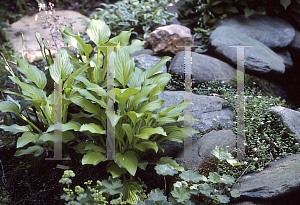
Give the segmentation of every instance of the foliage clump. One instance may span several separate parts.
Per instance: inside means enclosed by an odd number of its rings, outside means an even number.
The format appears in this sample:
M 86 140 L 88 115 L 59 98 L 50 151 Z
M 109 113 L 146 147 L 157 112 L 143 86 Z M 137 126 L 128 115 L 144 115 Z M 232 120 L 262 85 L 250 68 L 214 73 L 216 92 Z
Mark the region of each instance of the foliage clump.
M 177 13 L 167 11 L 167 7 L 173 5 L 171 4 L 177 2 L 177 0 L 163 0 L 159 1 L 151 0 L 122 0 L 113 4 L 109 4 L 102 3 L 107 9 L 97 8 L 98 12 L 94 12 L 94 13 L 90 15 L 90 19 L 103 19 L 110 28 L 111 29 L 112 37 L 114 37 L 122 31 L 127 30 L 133 28 L 131 39 L 135 39 L 136 38 L 142 40 L 152 31 L 156 28 L 160 26 L 166 25 L 166 21 L 177 17 Z

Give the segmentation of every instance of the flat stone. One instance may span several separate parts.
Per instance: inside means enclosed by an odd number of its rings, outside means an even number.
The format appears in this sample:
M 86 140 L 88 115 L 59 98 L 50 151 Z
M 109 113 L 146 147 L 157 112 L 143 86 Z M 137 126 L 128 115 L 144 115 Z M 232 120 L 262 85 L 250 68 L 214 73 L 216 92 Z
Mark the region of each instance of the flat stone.
M 263 74 L 266 74 L 272 72 L 279 73 L 281 74 L 285 72 L 285 66 L 282 58 L 269 48 L 260 42 L 232 28 L 225 26 L 220 26 L 213 31 L 210 37 L 211 44 L 215 52 L 220 56 L 224 58 L 231 63 L 237 65 L 237 48 L 228 46 L 241 45 L 249 45 L 254 46 L 249 48 L 245 48 L 245 61 L 244 65 L 245 69 Z
M 231 66 L 228 64 L 215 58 L 206 55 L 195 53 L 196 52 L 191 52 L 192 60 L 192 74 L 193 78 L 200 83 L 216 80 L 220 81 L 224 81 L 225 84 L 229 84 L 229 83 L 232 79 L 233 81 L 236 74 L 236 69 Z M 184 51 L 180 51 L 182 52 L 177 53 L 175 57 L 173 58 L 169 67 L 170 73 L 173 74 L 177 73 L 180 75 L 184 76 L 185 67 L 184 60 Z
M 233 188 L 239 191 L 241 195 L 241 198 L 254 198 L 269 199 L 281 196 L 287 193 L 299 188 L 300 184 L 300 174 L 299 170 L 300 158 L 300 154 L 296 154 L 289 156 L 285 157 L 273 162 L 262 171 L 258 172 L 251 173 L 244 176 L 239 179 L 239 183 L 234 186 Z
M 295 36 L 295 30 L 290 24 L 283 20 L 277 17 L 273 18 L 266 15 L 260 15 L 254 14 L 247 18 L 243 15 L 240 15 L 228 18 L 223 19 L 218 22 L 218 26 L 226 26 L 237 30 L 242 33 L 247 35 L 252 38 L 253 38 L 267 46 L 272 48 L 277 47 L 285 47 L 289 45 L 293 40 Z M 241 45 L 246 45 L 245 43 Z
M 49 40 L 49 46 L 54 45 L 53 39 L 50 35 L 50 28 L 44 28 L 41 26 L 44 21 L 45 23 L 45 11 L 41 11 L 37 14 L 39 16 L 35 22 L 35 16 L 30 16 L 26 15 L 20 20 L 12 24 L 10 28 L 5 29 L 8 38 L 12 43 L 17 55 L 21 56 L 22 50 L 22 40 L 20 30 L 21 28 L 23 33 L 25 42 L 24 49 L 24 54 L 28 61 L 31 62 L 35 61 L 42 60 L 42 54 L 40 50 L 40 47 L 35 37 L 35 32 L 39 32 L 42 38 Z M 70 25 L 69 23 L 76 22 L 72 24 L 73 26 L 73 33 L 78 35 L 78 32 L 84 32 L 87 26 L 82 24 L 87 23 L 87 21 L 81 22 L 82 21 L 76 18 L 80 17 L 86 19 L 87 17 L 77 12 L 69 10 L 60 10 L 62 11 L 57 11 L 52 14 L 59 17 L 59 21 L 63 24 L 60 26 Z M 58 40 L 63 40 L 59 32 Z M 51 53 L 53 54 L 56 52 L 55 49 L 51 49 Z
M 280 118 L 280 119 L 286 128 L 287 127 L 291 133 L 291 134 L 296 135 L 297 139 L 298 137 L 298 141 L 300 144 L 300 112 L 287 108 L 279 106 L 275 106 L 270 108 L 269 107 L 270 112 L 274 114 L 278 117 Z

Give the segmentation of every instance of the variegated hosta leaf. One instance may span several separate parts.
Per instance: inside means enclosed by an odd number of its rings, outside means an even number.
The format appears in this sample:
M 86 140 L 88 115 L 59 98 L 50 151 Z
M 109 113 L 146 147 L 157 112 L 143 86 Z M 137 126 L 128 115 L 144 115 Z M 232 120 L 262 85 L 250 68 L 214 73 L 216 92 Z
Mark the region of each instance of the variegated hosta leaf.
M 92 152 L 94 151 L 90 152 L 84 155 L 82 159 L 82 165 L 87 164 L 91 164 L 96 165 L 102 161 L 106 161 L 106 159 L 105 155 L 99 152 Z
M 20 72 L 24 74 L 27 79 L 35 83 L 38 88 L 42 90 L 44 89 L 47 83 L 47 80 L 45 75 L 43 71 L 39 70 L 36 66 L 30 65 L 25 59 L 21 59 L 18 57 L 16 57 L 18 64 L 17 63 L 18 67 L 17 68 Z
M 30 95 L 33 99 L 38 100 L 44 100 L 46 99 L 46 95 L 44 91 L 31 84 L 24 83 L 20 81 L 18 77 L 7 76 L 13 81 L 13 82 L 18 84 L 22 89 L 24 95 Z
M 62 124 L 62 130 L 60 131 L 64 132 L 70 130 L 79 131 L 80 127 L 79 123 L 75 122 L 69 122 L 65 124 Z M 55 127 L 55 125 L 51 125 L 47 130 L 46 132 L 50 132 L 54 131 Z
M 15 124 L 8 126 L 4 125 L 0 125 L 0 129 L 2 129 L 7 132 L 10 132 L 14 134 L 22 132 L 26 132 L 30 131 L 30 127 L 29 125 L 25 126 L 20 126 L 16 124 Z
M 115 77 L 123 86 L 123 88 L 125 88 L 127 83 L 128 83 L 133 75 L 133 70 L 135 66 L 132 59 L 131 58 L 130 54 L 125 50 L 119 47 L 116 47 L 117 50 L 115 60 Z
M 105 130 L 100 126 L 93 123 L 88 123 L 90 124 L 86 124 L 82 125 L 79 131 L 81 132 L 86 131 L 88 131 L 92 133 L 102 134 L 106 134 L 106 130 Z
M 69 56 L 66 50 L 59 50 L 55 58 L 54 64 L 50 66 L 50 74 L 53 80 L 58 84 L 60 79 L 62 82 L 72 73 L 73 70 L 73 67 L 71 63 L 70 62 Z
M 35 157 L 39 156 L 44 152 L 44 148 L 38 145 L 34 145 L 36 146 L 31 146 L 26 149 L 17 150 L 14 156 L 19 156 L 27 154 L 32 154 L 33 152 Z
M 31 132 L 27 132 L 23 133 L 21 137 L 18 138 L 17 143 L 17 148 L 23 147 L 24 146 L 31 142 L 36 142 L 36 141 L 39 137 L 39 135 Z
M 10 101 L 3 101 L 1 102 L 0 103 L 0 111 L 3 112 L 12 112 L 18 114 L 20 113 L 19 110 L 18 104 L 17 106 L 14 102 Z
M 136 153 L 133 151 L 126 151 L 124 154 L 120 153 L 116 153 L 115 156 L 116 159 L 115 160 L 118 165 L 125 168 L 132 176 L 136 176 L 135 175 L 137 169 L 138 159 Z
M 87 29 L 87 33 L 91 40 L 98 46 L 103 44 L 107 42 L 111 34 L 111 32 L 109 28 L 105 23 L 104 21 L 100 19 L 98 20 L 92 19 L 90 22 L 90 24 Z
M 76 138 L 75 137 L 73 133 L 69 131 L 65 131 L 64 133 L 63 131 L 61 136 L 54 135 L 56 134 L 54 132 L 50 133 L 48 133 L 46 132 L 41 135 L 36 141 L 40 141 L 44 142 L 51 141 L 58 141 L 62 140 L 62 142 L 66 143 L 71 141 Z

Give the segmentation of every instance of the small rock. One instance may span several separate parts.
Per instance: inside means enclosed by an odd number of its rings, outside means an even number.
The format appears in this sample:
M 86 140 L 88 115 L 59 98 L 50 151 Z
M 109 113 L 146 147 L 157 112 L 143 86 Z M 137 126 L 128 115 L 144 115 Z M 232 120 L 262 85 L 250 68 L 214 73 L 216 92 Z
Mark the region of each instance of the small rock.
M 192 45 L 193 41 L 190 29 L 184 26 L 183 26 L 176 24 L 171 24 L 173 25 L 163 26 L 156 29 L 147 36 L 145 40 L 146 42 L 144 46 L 144 48 L 150 48 L 154 51 L 154 55 L 167 55 L 172 56 L 176 55 L 179 51 L 184 51 L 184 47 L 177 47 L 179 46 L 183 46 Z

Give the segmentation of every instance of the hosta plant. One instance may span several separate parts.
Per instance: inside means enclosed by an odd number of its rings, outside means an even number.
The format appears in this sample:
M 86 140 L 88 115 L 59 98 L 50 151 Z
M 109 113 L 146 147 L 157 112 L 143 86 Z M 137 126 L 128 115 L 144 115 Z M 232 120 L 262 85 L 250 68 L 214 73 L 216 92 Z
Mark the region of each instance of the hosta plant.
M 151 0 L 141 0 L 143 1 L 135 0 L 123 0 L 117 2 L 114 4 L 109 4 L 109 5 L 102 3 L 106 8 L 106 9 L 97 8 L 98 11 L 90 15 L 90 19 L 103 19 L 106 23 L 111 29 L 113 38 L 115 36 L 123 30 L 128 30 L 131 28 L 135 28 L 132 32 L 133 36 L 131 37 L 142 40 L 156 27 L 166 25 L 166 21 L 177 17 L 177 13 L 167 11 L 167 7 L 174 3 L 178 0 L 163 0 L 159 1 Z
M 83 154 L 82 164 L 91 164 L 96 165 L 102 161 L 106 161 L 106 134 L 107 120 L 110 120 L 115 129 L 115 159 L 107 165 L 107 171 L 115 178 L 122 176 L 124 185 L 123 194 L 125 200 L 129 203 L 133 203 L 138 200 L 136 192 L 137 188 L 136 181 L 133 180 L 138 167 L 145 170 L 148 162 L 140 162 L 141 158 L 148 149 L 153 149 L 157 152 L 158 148 L 162 149 L 159 143 L 168 140 L 182 142 L 185 140 L 184 131 L 184 127 L 180 127 L 170 124 L 176 122 L 183 121 L 184 99 L 179 105 L 167 107 L 156 114 L 154 114 L 162 105 L 164 101 L 158 98 L 158 95 L 163 92 L 165 85 L 170 80 L 170 74 L 166 73 L 156 73 L 163 68 L 170 57 L 163 57 L 159 63 L 149 69 L 137 68 L 130 56 L 137 48 L 142 46 L 144 42 L 136 41 L 131 44 L 131 46 L 125 46 L 128 44 L 131 32 L 123 32 L 118 36 L 113 38 L 108 41 L 110 34 L 110 30 L 106 24 L 101 20 L 92 20 L 87 32 L 90 38 L 97 47 L 97 52 L 93 57 L 89 57 L 85 52 L 85 48 L 80 46 L 81 38 L 73 34 L 69 27 L 62 30 L 63 38 L 72 46 L 80 50 L 80 58 L 72 56 L 74 64 L 89 60 L 91 61 L 90 66 L 86 71 L 84 75 L 79 75 L 74 78 L 79 82 L 72 86 L 73 90 L 64 92 L 74 92 L 70 100 L 77 105 L 83 108 L 84 112 L 72 115 L 75 121 L 65 124 L 67 130 L 81 131 L 92 140 L 79 142 L 74 148 L 79 152 Z M 107 100 L 105 90 L 107 86 L 107 80 L 105 76 L 107 69 L 112 73 L 112 69 L 106 67 L 114 62 L 115 82 L 114 95 L 115 93 L 115 114 L 106 113 Z M 112 51 L 102 46 L 115 46 Z M 198 133 L 196 130 L 192 129 L 192 134 Z M 129 175 L 130 179 L 126 180 L 126 175 Z M 91 90 L 82 89 L 87 87 Z

